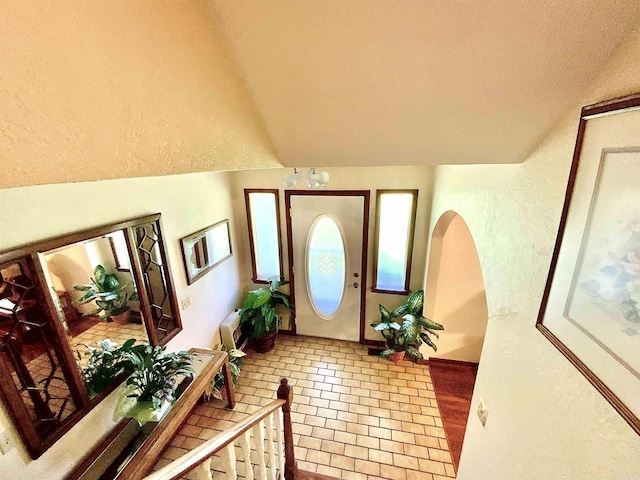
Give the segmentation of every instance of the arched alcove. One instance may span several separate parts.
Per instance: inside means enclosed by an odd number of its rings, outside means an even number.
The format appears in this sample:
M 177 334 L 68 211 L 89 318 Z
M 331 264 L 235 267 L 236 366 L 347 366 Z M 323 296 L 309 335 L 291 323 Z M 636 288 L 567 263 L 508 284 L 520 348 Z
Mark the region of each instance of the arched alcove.
M 454 211 L 447 211 L 438 220 L 432 234 L 425 293 L 425 305 L 424 312 L 426 316 L 443 325 L 445 329 L 437 343 L 438 351 L 425 352 L 431 357 L 470 362 L 479 362 L 488 319 L 486 295 L 480 262 L 473 238 L 464 219 Z

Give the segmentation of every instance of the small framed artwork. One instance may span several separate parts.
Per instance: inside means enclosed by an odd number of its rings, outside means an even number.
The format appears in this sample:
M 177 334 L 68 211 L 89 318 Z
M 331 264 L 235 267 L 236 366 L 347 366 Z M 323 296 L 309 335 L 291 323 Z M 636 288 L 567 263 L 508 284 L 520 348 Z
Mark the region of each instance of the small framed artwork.
M 640 94 L 583 107 L 581 116 L 574 155 L 556 244 L 536 326 L 600 392 L 636 432 L 640 432 Z
M 203 276 L 216 266 L 228 258 L 232 256 L 229 224 L 229 220 L 226 219 L 181 239 L 181 244 L 187 279 L 188 284 L 191 284 Z

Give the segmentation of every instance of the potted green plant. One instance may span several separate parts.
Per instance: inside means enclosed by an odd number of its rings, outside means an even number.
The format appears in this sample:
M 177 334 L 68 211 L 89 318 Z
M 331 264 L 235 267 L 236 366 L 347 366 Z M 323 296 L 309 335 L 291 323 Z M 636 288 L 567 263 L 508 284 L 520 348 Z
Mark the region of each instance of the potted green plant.
M 125 390 L 116 407 L 115 417 L 135 418 L 142 425 L 149 421 L 157 421 L 165 410 L 181 393 L 181 389 L 176 379 L 180 375 L 192 376 L 193 371 L 191 364 L 193 355 L 185 351 L 166 353 L 166 347 L 154 346 L 147 344 L 133 345 L 125 354 L 133 369 L 126 382 Z
M 103 319 L 107 320 L 111 319 L 119 323 L 128 323 L 130 314 L 128 303 L 130 301 L 134 301 L 138 299 L 137 293 L 128 294 L 127 290 L 131 284 L 122 285 L 118 279 L 115 273 L 107 274 L 105 268 L 101 265 L 97 265 L 94 271 L 94 275 L 90 284 L 82 285 L 75 285 L 74 290 L 84 292 L 82 296 L 73 302 L 80 305 L 95 301 L 96 309 L 84 314 L 84 316 L 98 315 Z
M 135 343 L 137 339 L 129 339 L 121 346 L 109 339 L 96 342 L 97 348 L 82 344 L 88 350 L 86 364 L 82 369 L 82 373 L 87 387 L 90 398 L 93 398 L 106 389 L 112 384 L 114 380 L 125 372 L 131 370 L 132 365 L 127 353 Z M 82 357 L 79 351 L 75 350 L 79 359 L 82 363 Z
M 379 355 L 384 358 L 389 358 L 396 363 L 402 360 L 405 354 L 415 361 L 425 359 L 419 349 L 423 342 L 437 352 L 437 346 L 429 335 L 439 338 L 437 331 L 444 330 L 443 326 L 423 316 L 424 290 L 419 290 L 411 295 L 405 304 L 398 307 L 391 312 L 382 305 L 378 305 L 381 315 L 381 321 L 370 325 L 384 337 L 386 347 Z M 396 318 L 402 318 L 401 323 L 397 322 Z
M 220 350 L 228 353 L 230 370 L 233 385 L 235 386 L 241 373 L 241 368 L 245 363 L 240 359 L 247 354 L 241 350 L 233 348 L 229 350 L 224 344 L 220 347 L 216 346 L 213 350 Z M 226 389 L 221 388 L 225 385 L 224 375 L 222 371 L 219 371 L 215 376 L 205 392 L 204 397 L 207 401 L 212 397 L 222 399 L 225 395 Z
M 280 280 L 280 277 L 273 277 L 269 279 L 269 286 L 256 289 L 248 292 L 247 296 L 240 311 L 240 322 L 246 330 L 249 336 L 253 338 L 256 351 L 260 353 L 265 353 L 269 351 L 274 347 L 280 322 L 280 317 L 276 308 L 281 305 L 289 309 L 293 308 L 289 295 L 279 291 L 280 286 L 288 284 L 290 282 Z

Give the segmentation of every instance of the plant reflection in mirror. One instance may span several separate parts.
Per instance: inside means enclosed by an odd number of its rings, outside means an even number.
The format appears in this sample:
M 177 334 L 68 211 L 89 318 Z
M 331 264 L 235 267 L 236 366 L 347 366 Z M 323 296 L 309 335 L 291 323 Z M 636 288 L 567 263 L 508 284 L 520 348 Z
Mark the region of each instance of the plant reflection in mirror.
M 128 302 L 138 300 L 138 294 L 134 291 L 130 296 L 126 290 L 130 287 L 131 283 L 122 285 L 118 279 L 115 273 L 107 274 L 105 268 L 101 265 L 97 265 L 94 271 L 94 276 L 91 280 L 90 284 L 73 286 L 76 291 L 84 292 L 82 296 L 73 302 L 77 304 L 82 305 L 94 301 L 97 308 L 84 314 L 84 316 L 98 315 L 102 318 L 105 319 L 125 313 L 129 309 Z
M 132 369 L 132 364 L 129 358 L 126 354 L 136 342 L 136 339 L 129 339 L 121 346 L 109 339 L 96 342 L 97 348 L 84 344 L 80 344 L 88 349 L 87 356 L 86 365 L 82 370 L 83 377 L 88 390 L 90 398 L 94 398 L 100 393 L 109 387 L 116 378 L 123 373 Z M 80 352 L 77 348 L 76 353 L 79 361 L 84 361 Z

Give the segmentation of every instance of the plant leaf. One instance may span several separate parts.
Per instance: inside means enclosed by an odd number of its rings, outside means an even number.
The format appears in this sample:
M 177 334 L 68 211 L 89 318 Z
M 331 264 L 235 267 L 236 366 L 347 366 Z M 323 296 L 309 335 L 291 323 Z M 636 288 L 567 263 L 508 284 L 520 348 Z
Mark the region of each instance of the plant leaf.
M 420 290 L 413 293 L 409 298 L 406 305 L 409 313 L 416 316 L 421 316 L 423 307 L 424 299 L 424 290 Z
M 392 318 L 392 317 L 389 311 L 381 304 L 379 304 L 379 309 L 381 316 L 381 321 L 384 322 L 389 322 Z
M 395 353 L 395 350 L 393 349 L 385 349 L 387 350 L 383 350 L 380 354 L 380 357 L 385 358 L 387 358 L 394 353 Z
M 108 292 L 117 292 L 120 288 L 120 283 L 117 278 L 115 274 L 109 274 L 104 276 L 104 280 L 102 284 L 103 289 Z
M 267 279 L 269 283 L 269 288 L 271 292 L 273 292 L 277 291 L 281 284 L 279 275 L 275 275 Z
M 424 342 L 435 351 L 437 352 L 437 345 L 427 336 L 429 335 L 423 334 L 425 335 L 421 337 Z
M 385 329 L 381 331 L 382 336 L 387 340 L 393 340 L 394 338 L 394 332 L 388 329 Z
M 78 299 L 75 302 L 79 304 L 86 303 L 87 303 L 93 299 L 96 295 L 94 291 L 93 290 L 89 290 Z
M 396 318 L 403 316 L 408 310 L 407 304 L 402 304 L 404 305 L 401 305 L 391 312 L 391 317 Z
M 102 286 L 106 273 L 105 268 L 101 265 L 97 265 L 94 271 L 95 282 L 97 285 Z
M 290 300 L 290 296 L 282 292 L 276 291 L 272 292 L 271 293 L 273 298 L 278 300 L 289 308 L 293 307 Z M 278 303 L 280 302 L 275 302 Z
M 405 337 L 409 343 L 414 342 L 417 338 L 421 330 L 419 325 L 415 316 L 411 314 L 406 314 L 403 318 L 404 320 L 402 328 L 403 328 L 403 333 Z
M 254 291 L 255 293 L 255 298 L 253 303 L 252 308 L 259 308 L 268 302 L 271 298 L 271 291 L 264 289 L 259 289 Z
M 422 326 L 427 329 L 432 330 L 444 330 L 444 326 L 440 324 L 429 319 L 425 317 L 421 316 L 418 320 L 421 326 Z
M 405 350 L 407 355 L 412 358 L 416 360 L 423 360 L 424 358 L 423 356 L 418 349 L 413 346 L 409 345 L 408 345 Z
M 374 330 L 377 331 L 382 331 L 392 329 L 396 330 L 400 330 L 400 325 L 396 322 L 381 322 L 375 325 L 374 326 Z

